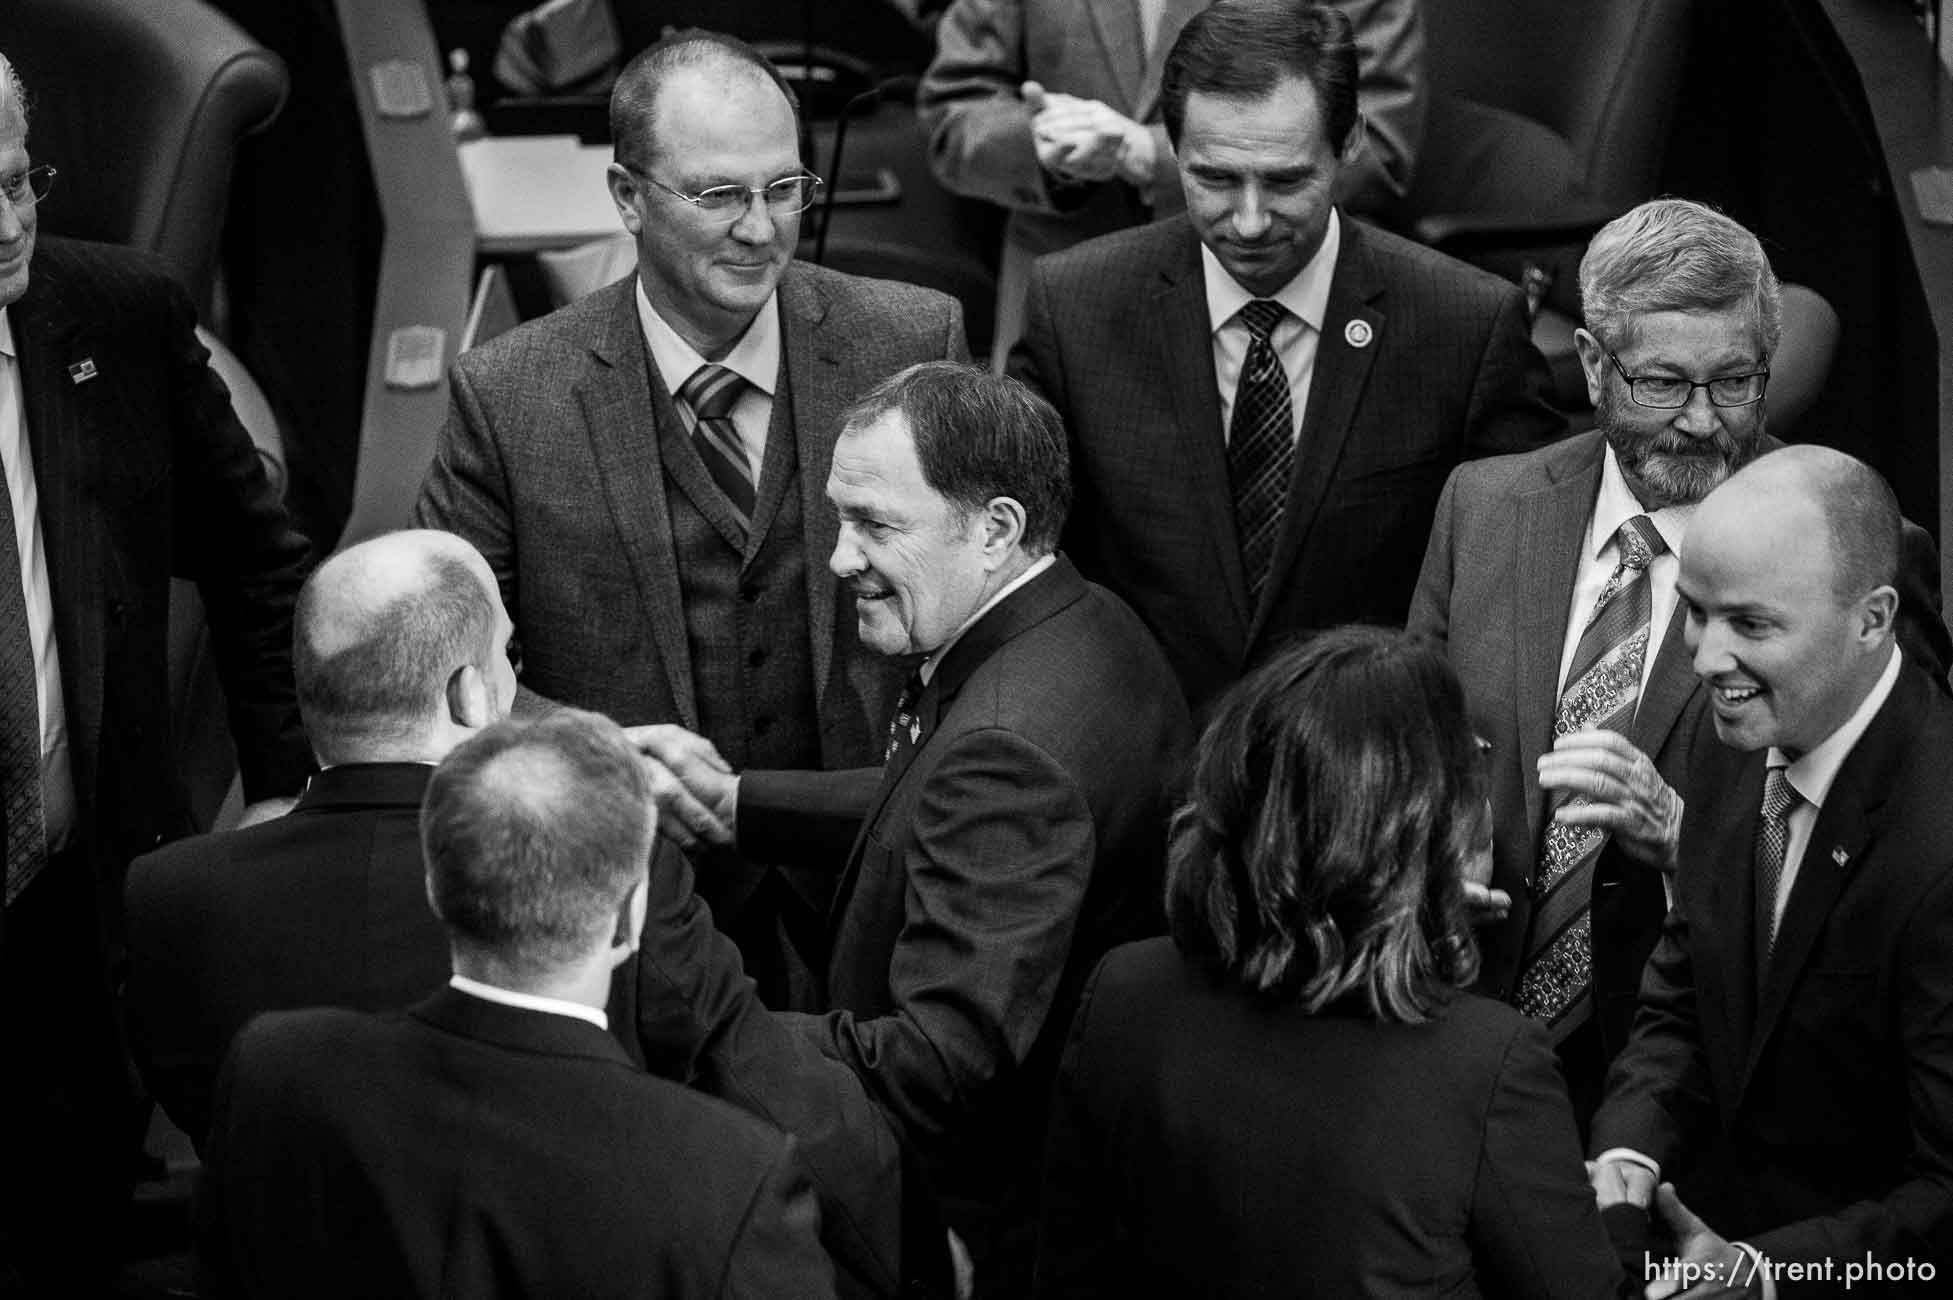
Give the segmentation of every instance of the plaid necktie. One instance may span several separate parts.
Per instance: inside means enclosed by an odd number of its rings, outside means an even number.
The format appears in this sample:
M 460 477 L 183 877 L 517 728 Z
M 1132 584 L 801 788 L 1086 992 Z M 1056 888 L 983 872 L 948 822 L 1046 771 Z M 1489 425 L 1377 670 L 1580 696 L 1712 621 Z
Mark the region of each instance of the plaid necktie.
M 1294 436 L 1289 379 L 1273 347 L 1271 334 L 1288 313 L 1279 302 L 1255 299 L 1241 308 L 1237 315 L 1251 334 L 1232 413 L 1229 442 L 1229 468 L 1243 568 L 1251 603 L 1258 603 L 1273 556 L 1294 457 Z
M 1567 825 L 1550 816 L 1561 807 L 1587 801 L 1585 796 L 1556 796 L 1551 804 L 1533 889 L 1535 905 L 1515 1002 L 1523 1013 L 1546 1021 L 1554 1042 L 1563 1041 L 1591 1015 L 1592 952 L 1590 907 L 1594 864 L 1607 839 L 1604 829 Z M 1667 545 L 1645 514 L 1625 520 L 1614 536 L 1619 560 L 1578 643 L 1555 714 L 1553 737 L 1600 728 L 1626 733 L 1634 719 L 1649 637 L 1652 601 L 1645 570 Z
M 38 688 L 11 492 L 0 486 L 0 805 L 4 805 L 6 862 L 4 900 L 9 905 L 47 863 L 42 778 Z
M 1773 951 L 1776 932 L 1777 901 L 1789 839 L 1788 816 L 1803 799 L 1788 779 L 1785 765 L 1771 765 L 1767 771 L 1759 820 L 1753 847 L 1753 865 L 1755 870 L 1758 974 L 1760 987 Z
M 743 445 L 731 417 L 732 409 L 750 385 L 742 376 L 724 366 L 705 364 L 683 383 L 678 394 L 695 415 L 694 443 L 710 475 L 735 510 L 742 530 L 749 528 L 756 497 L 755 485 Z

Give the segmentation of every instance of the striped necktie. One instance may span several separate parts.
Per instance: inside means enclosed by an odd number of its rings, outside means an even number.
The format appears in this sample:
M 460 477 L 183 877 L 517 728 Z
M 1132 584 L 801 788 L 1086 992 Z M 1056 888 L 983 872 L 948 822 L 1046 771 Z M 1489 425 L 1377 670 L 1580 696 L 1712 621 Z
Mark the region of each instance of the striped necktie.
M 0 806 L 4 806 L 6 854 L 4 900 L 10 905 L 47 862 L 38 684 L 17 539 L 15 505 L 10 491 L 0 483 Z
M 750 528 L 756 497 L 755 485 L 745 450 L 731 416 L 732 409 L 750 386 L 745 379 L 727 367 L 709 363 L 700 367 L 681 387 L 678 396 L 693 412 L 696 422 L 693 441 L 711 477 L 734 508 L 742 531 Z
M 1591 1015 L 1592 948 L 1590 911 L 1594 865 L 1607 839 L 1604 829 L 1567 825 L 1550 814 L 1585 796 L 1556 796 L 1552 802 L 1533 888 L 1535 904 L 1515 1002 L 1520 1011 L 1546 1021 L 1554 1042 L 1561 1042 Z M 1624 522 L 1615 534 L 1618 560 L 1576 648 L 1555 714 L 1553 738 L 1584 730 L 1607 729 L 1626 734 L 1634 719 L 1650 633 L 1652 601 L 1645 570 L 1667 546 L 1649 518 L 1638 514 Z
M 1237 314 L 1252 336 L 1236 392 L 1229 437 L 1229 468 L 1243 569 L 1251 604 L 1258 603 L 1273 557 L 1294 458 L 1294 433 L 1289 379 L 1271 343 L 1272 332 L 1289 313 L 1281 304 L 1270 300 L 1251 300 Z
M 1777 930 L 1777 902 L 1789 839 L 1788 816 L 1804 800 L 1788 778 L 1785 765 L 1773 765 L 1768 768 L 1753 849 L 1756 895 L 1758 983 L 1760 989 L 1772 954 Z

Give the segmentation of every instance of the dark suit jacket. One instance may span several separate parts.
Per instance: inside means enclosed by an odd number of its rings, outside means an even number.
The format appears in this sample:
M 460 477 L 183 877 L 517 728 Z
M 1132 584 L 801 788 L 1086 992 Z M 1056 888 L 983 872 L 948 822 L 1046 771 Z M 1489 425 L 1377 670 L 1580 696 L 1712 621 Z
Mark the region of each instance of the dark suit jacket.
M 1444 477 L 1459 461 L 1493 452 L 1526 450 L 1559 434 L 1563 421 L 1544 402 L 1546 368 L 1529 340 L 1523 299 L 1512 285 L 1347 217 L 1271 572 L 1258 605 L 1250 605 L 1240 562 L 1198 240 L 1184 218 L 1105 237 L 1040 261 L 1033 274 L 1025 337 L 1013 354 L 1012 369 L 1051 398 L 1070 428 L 1075 499 L 1064 542 L 1083 572 L 1121 595 L 1158 636 L 1197 714 L 1240 675 L 1297 633 L 1351 621 L 1402 622 Z
M 1593 1150 L 1628 1147 L 1658 1160 L 1686 1203 L 1725 1237 L 1745 1239 L 1775 1261 L 1933 1260 L 1942 1277 L 1953 1264 L 1953 805 L 1946 775 L 1953 770 L 1953 704 L 1909 665 L 1841 769 L 1819 813 L 1780 925 L 1767 980 L 1755 979 L 1753 845 L 1766 754 L 1703 753 L 1697 781 L 1722 793 L 1692 802 L 1685 819 L 1678 897 L 1648 967 L 1631 1043 L 1615 1062 L 1592 1134 Z M 1779 1278 L 1779 1295 L 1811 1294 Z
M 1033 1186 L 1046 1099 L 1073 999 L 1093 961 L 1115 942 L 1158 931 L 1166 812 L 1190 738 L 1190 722 L 1163 658 L 1130 609 L 1060 560 L 986 614 L 944 657 L 917 705 L 924 733 L 910 760 L 882 778 L 846 862 L 833 913 L 827 1014 L 801 1023 L 825 1051 L 851 1066 L 925 1156 L 945 1197 L 993 1207 Z M 745 774 L 740 789 L 741 845 L 764 856 L 820 849 L 826 808 L 850 774 Z
M 702 498 L 718 492 L 695 459 L 662 463 L 649 357 L 637 314 L 634 275 L 462 356 L 453 368 L 449 417 L 415 511 L 418 524 L 455 531 L 476 545 L 497 575 L 520 642 L 525 692 L 608 714 L 624 724 L 675 722 L 698 729 L 692 657 L 724 648 L 689 646 L 664 479 L 669 472 Z M 825 766 L 853 766 L 879 754 L 880 728 L 893 693 L 885 661 L 856 646 L 854 618 L 835 618 L 835 579 L 825 566 L 837 536 L 837 518 L 823 492 L 844 408 L 874 384 L 915 362 L 968 357 L 959 306 L 943 295 L 914 286 L 856 278 L 794 262 L 779 284 L 783 361 L 791 393 L 791 431 L 797 445 L 811 653 Z
M 177 771 L 167 656 L 171 578 L 193 579 L 200 590 L 228 705 L 247 799 L 296 792 L 312 763 L 298 717 L 290 666 L 291 612 L 310 557 L 194 333 L 195 314 L 187 297 L 150 258 L 127 249 L 44 236 L 37 241 L 28 290 L 10 309 L 50 580 L 82 848 L 97 871 L 112 935 L 119 931 L 120 871 L 133 856 L 192 829 L 187 800 Z
M 564 1015 L 514 1009 L 446 989 L 408 1011 L 380 1017 L 334 1009 L 273 1013 L 241 1032 L 219 1083 L 199 1202 L 199 1261 L 203 1296 L 587 1297 L 831 1297 L 830 1269 L 816 1242 L 817 1211 L 789 1138 L 719 1103 L 639 1073 L 605 1032 Z
M 148 1087 L 179 1127 L 200 1142 L 208 1127 L 210 1086 L 236 1031 L 259 1012 L 309 1006 L 339 1006 L 374 1011 L 403 1007 L 445 983 L 449 972 L 448 943 L 427 902 L 418 828 L 419 805 L 432 768 L 420 763 L 338 765 L 315 775 L 290 815 L 248 828 L 182 840 L 137 860 L 130 868 L 127 901 L 131 968 L 124 997 L 131 1034 Z
M 1164 938 L 1115 949 L 1100 965 L 1080 1002 L 1053 1102 L 1038 1286 L 1039 1296 L 1476 1296 L 1562 1298 L 1613 1296 L 1621 1276 L 1582 1168 L 1569 1105 L 1544 1035 L 1516 1011 L 1472 994 L 1458 994 L 1423 1025 L 1379 1023 L 1355 1006 L 1309 1015 L 1292 1002 L 1259 999 L 1208 966 L 1185 958 Z
M 1441 496 L 1407 627 L 1442 644 L 1465 689 L 1474 727 L 1491 744 L 1489 769 L 1494 827 L 1494 887 L 1510 892 L 1514 905 L 1506 922 L 1480 931 L 1482 991 L 1505 1000 L 1513 994 L 1532 912 L 1532 890 L 1547 815 L 1535 764 L 1551 744 L 1559 671 L 1579 559 L 1586 542 L 1603 467 L 1604 437 L 1594 430 L 1526 455 L 1492 458 L 1458 467 Z M 1636 865 L 1609 845 L 1596 866 L 1593 901 L 1593 985 L 1604 1054 L 1610 1058 L 1625 1045 L 1644 968 L 1668 906 L 1658 873 Z M 1664 632 L 1628 738 L 1654 761 L 1665 780 L 1693 803 L 1689 775 L 1698 745 L 1717 746 L 1682 634 L 1684 614 L 1679 602 Z M 1901 587 L 1905 643 L 1915 660 L 1945 673 L 1947 633 L 1940 619 L 1937 550 L 1922 530 L 1909 525 Z

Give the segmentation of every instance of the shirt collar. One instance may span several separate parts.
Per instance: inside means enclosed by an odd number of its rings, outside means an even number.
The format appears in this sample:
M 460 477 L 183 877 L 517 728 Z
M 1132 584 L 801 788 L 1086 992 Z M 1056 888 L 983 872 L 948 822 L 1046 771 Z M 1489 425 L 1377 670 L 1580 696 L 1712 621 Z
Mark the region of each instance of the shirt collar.
M 17 358 L 17 353 L 11 328 L 10 309 L 6 307 L 0 307 L 0 355 Z
M 1340 248 L 1340 216 L 1332 206 L 1323 241 L 1307 265 L 1271 298 L 1320 334 L 1326 314 L 1328 297 Z M 1256 298 L 1226 272 L 1213 252 L 1203 243 L 1201 248 L 1202 266 L 1211 332 L 1216 332 L 1234 318 L 1241 308 Z
M 576 1018 L 608 1032 L 609 1024 L 606 1013 L 585 1004 L 505 989 L 483 983 L 455 973 L 449 980 L 450 987 L 465 994 L 508 1007 Z
M 930 681 L 942 660 L 965 633 L 1012 593 L 1023 587 L 1054 564 L 1057 556 L 1055 552 L 1041 557 L 1022 573 L 995 593 L 940 646 L 928 656 L 918 671 L 919 678 L 925 685 Z
M 1670 506 L 1654 511 L 1645 510 L 1626 483 L 1611 445 L 1604 445 L 1604 460 L 1599 490 L 1592 513 L 1589 542 L 1589 555 L 1600 557 L 1612 542 L 1621 525 L 1633 516 L 1646 514 L 1666 544 L 1670 555 L 1679 556 L 1689 521 L 1697 508 L 1694 504 Z
M 781 345 L 777 291 L 770 296 L 728 355 L 718 363 L 732 370 L 765 395 L 773 397 L 779 371 Z M 675 394 L 699 367 L 709 363 L 666 322 L 649 300 L 641 278 L 637 281 L 636 300 L 642 334 L 668 393 Z
M 1814 808 L 1821 808 L 1843 764 L 1895 687 L 1901 668 L 1901 653 L 1895 641 L 1889 648 L 1887 662 L 1878 680 L 1851 717 L 1816 746 L 1794 762 L 1780 749 L 1771 746 L 1766 761 L 1769 766 L 1787 765 L 1786 778 L 1804 801 Z

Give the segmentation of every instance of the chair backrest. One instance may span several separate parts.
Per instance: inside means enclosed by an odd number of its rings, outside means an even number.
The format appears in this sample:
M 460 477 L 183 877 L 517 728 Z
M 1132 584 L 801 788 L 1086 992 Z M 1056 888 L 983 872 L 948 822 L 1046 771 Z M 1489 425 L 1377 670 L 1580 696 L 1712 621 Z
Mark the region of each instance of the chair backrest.
M 283 62 L 202 0 L 7 0 L 0 45 L 26 84 L 30 109 L 30 145 L 35 159 L 60 168 L 56 190 L 40 213 L 41 228 L 53 233 L 137 247 L 158 254 L 208 314 L 237 143 L 270 123 L 283 104 L 289 82 Z
M 1584 174 L 1575 179 L 1588 197 L 1636 202 L 1656 188 L 1692 24 L 1694 0 L 1442 0 L 1422 6 L 1427 34 L 1427 66 L 1433 92 L 1506 110 L 1544 125 L 1566 141 Z

